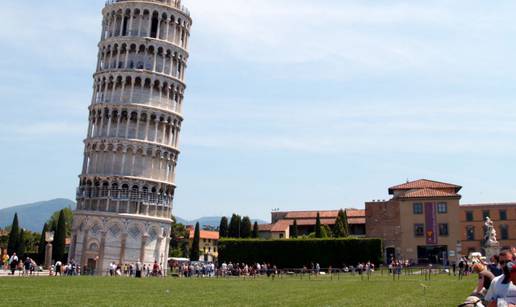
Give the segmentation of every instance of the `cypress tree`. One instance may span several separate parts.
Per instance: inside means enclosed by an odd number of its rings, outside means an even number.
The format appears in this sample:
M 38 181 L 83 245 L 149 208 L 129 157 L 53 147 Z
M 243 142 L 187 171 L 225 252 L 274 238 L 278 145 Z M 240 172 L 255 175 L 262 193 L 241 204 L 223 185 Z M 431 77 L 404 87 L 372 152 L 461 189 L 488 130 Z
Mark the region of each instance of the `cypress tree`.
M 250 238 L 252 234 L 252 226 L 250 218 L 247 216 L 245 216 L 242 220 L 240 230 L 240 238 Z
M 65 211 L 61 210 L 56 227 L 53 245 L 53 257 L 55 261 L 63 261 L 64 259 L 65 248 L 66 230 L 66 225 L 64 212 Z
M 321 228 L 321 238 L 326 238 L 331 237 L 331 230 L 329 226 L 327 225 L 322 225 Z
M 200 233 L 199 224 L 197 221 L 194 232 L 194 236 L 192 244 L 192 247 L 190 251 L 190 260 L 193 261 L 199 261 L 199 257 L 200 257 L 199 253 L 200 245 Z
M 340 209 L 334 225 L 332 233 L 333 233 L 333 237 L 338 238 L 346 237 L 348 236 L 345 224 L 345 214 L 344 210 Z
M 22 261 L 22 257 L 24 256 L 26 249 L 25 236 L 25 232 L 23 228 L 22 228 L 19 234 L 19 244 L 17 252 L 17 254 L 19 257 L 20 261 Z
M 45 238 L 45 234 L 48 230 L 48 225 L 49 224 L 45 223 L 41 233 L 41 235 L 38 248 L 38 262 L 44 263 L 45 253 L 46 243 Z
M 255 220 L 253 227 L 252 238 L 258 238 L 259 236 L 259 229 L 258 224 Z
M 291 234 L 292 239 L 293 238 L 297 238 L 298 237 L 297 220 L 296 218 L 293 223 Z
M 236 214 L 233 214 L 230 220 L 228 231 L 228 237 L 233 238 L 240 238 L 240 229 L 242 221 L 240 216 Z
M 220 238 L 224 238 L 228 237 L 228 220 L 226 216 L 222 217 L 220 222 L 219 229 L 219 234 Z
M 319 212 L 317 212 L 316 222 L 315 229 L 315 237 L 318 238 L 322 238 L 322 229 L 321 225 L 320 216 Z
M 349 226 L 348 221 L 347 211 L 343 210 L 343 215 L 342 220 L 344 231 L 344 236 L 342 237 L 348 237 L 350 234 L 350 230 Z
M 12 254 L 14 252 L 18 253 L 19 245 L 19 234 L 20 232 L 18 218 L 17 213 L 15 213 L 12 224 L 11 229 L 8 240 L 8 252 Z

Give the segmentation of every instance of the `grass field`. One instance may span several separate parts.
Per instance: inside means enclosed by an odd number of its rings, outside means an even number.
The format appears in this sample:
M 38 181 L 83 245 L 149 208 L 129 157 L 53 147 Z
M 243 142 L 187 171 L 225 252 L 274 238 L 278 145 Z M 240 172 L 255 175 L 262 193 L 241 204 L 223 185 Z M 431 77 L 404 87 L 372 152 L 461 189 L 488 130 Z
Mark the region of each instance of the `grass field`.
M 460 281 L 453 277 L 445 276 L 432 276 L 432 281 L 425 281 L 421 276 L 402 276 L 400 280 L 393 281 L 391 277 L 377 275 L 368 280 L 357 276 L 335 277 L 331 281 L 328 276 L 315 279 L 288 277 L 273 280 L 265 278 L 249 279 L 158 279 L 150 278 L 144 279 L 97 277 L 46 277 L 24 278 L 0 278 L 0 306 L 46 306 L 50 305 L 67 306 L 398 306 L 456 306 L 464 300 L 474 287 L 475 279 L 471 277 Z M 426 294 L 423 285 L 426 286 Z

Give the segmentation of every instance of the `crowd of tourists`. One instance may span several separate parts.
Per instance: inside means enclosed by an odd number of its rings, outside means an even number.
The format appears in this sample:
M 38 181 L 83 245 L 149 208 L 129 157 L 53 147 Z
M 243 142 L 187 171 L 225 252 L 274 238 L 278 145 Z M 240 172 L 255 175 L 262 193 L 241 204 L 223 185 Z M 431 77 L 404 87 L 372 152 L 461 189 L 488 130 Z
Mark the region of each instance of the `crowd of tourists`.
M 16 272 L 20 272 L 20 275 L 25 276 L 30 276 L 41 270 L 41 269 L 37 264 L 35 260 L 29 257 L 25 257 L 25 259 L 20 258 L 15 252 L 10 256 L 7 254 L 3 254 L 1 259 L 2 263 L 2 269 L 9 272 L 7 273 L 14 276 Z
M 143 264 L 139 261 L 131 264 L 117 264 L 113 262 L 109 264 L 107 272 L 109 276 L 122 276 L 139 278 L 144 277 L 163 277 L 164 275 L 163 267 L 156 261 L 152 264 Z
M 300 269 L 280 269 L 275 265 L 267 263 L 257 263 L 253 264 L 224 262 L 218 267 L 213 263 L 195 262 L 184 262 L 182 263 L 173 263 L 171 266 L 172 273 L 180 277 L 195 277 L 199 278 L 212 277 L 249 277 L 264 276 L 273 277 L 284 274 L 310 274 L 317 275 L 330 274 L 338 272 L 357 274 L 368 273 L 374 272 L 375 266 L 370 262 L 360 263 L 355 266 L 348 266 L 344 265 L 340 268 L 330 268 L 322 269 L 319 263 L 314 262 L 309 266 L 305 266 Z
M 478 275 L 477 283 L 473 292 L 460 307 L 516 307 L 516 248 L 510 249 L 503 250 L 497 255 L 493 256 L 489 261 L 484 261 L 481 257 L 470 259 L 462 258 L 459 263 L 459 276 L 471 273 Z

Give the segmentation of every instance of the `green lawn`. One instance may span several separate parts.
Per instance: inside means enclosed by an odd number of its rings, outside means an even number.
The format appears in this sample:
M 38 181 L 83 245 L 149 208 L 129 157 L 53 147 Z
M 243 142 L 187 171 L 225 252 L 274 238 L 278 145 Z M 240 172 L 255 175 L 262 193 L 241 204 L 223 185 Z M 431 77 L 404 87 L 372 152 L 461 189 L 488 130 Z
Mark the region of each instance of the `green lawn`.
M 377 275 L 368 280 L 354 275 L 338 278 L 321 277 L 315 279 L 288 277 L 272 280 L 265 277 L 254 279 L 160 279 L 150 278 L 144 279 L 97 277 L 46 277 L 24 278 L 0 278 L 0 306 L 37 306 L 48 305 L 71 306 L 253 306 L 408 306 L 456 306 L 464 300 L 474 287 L 475 279 L 471 277 L 460 281 L 453 277 L 443 276 L 432 276 L 432 281 L 425 281 L 421 276 L 402 276 L 400 280 L 393 281 L 390 277 Z M 423 285 L 427 287 L 425 300 Z

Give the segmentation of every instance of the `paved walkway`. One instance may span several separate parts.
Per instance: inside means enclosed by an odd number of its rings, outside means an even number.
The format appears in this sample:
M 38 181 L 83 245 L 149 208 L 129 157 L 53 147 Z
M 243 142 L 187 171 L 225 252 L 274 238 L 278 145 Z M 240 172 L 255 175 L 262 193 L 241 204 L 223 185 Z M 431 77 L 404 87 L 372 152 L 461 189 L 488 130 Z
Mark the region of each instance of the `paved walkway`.
M 15 271 L 15 273 L 14 275 L 10 275 L 10 271 L 2 270 L 0 268 L 0 277 L 21 277 L 22 275 L 22 271 Z M 41 277 L 48 276 L 49 276 L 49 272 L 48 270 L 44 270 L 41 272 L 34 272 L 32 276 L 30 277 L 37 276 Z

